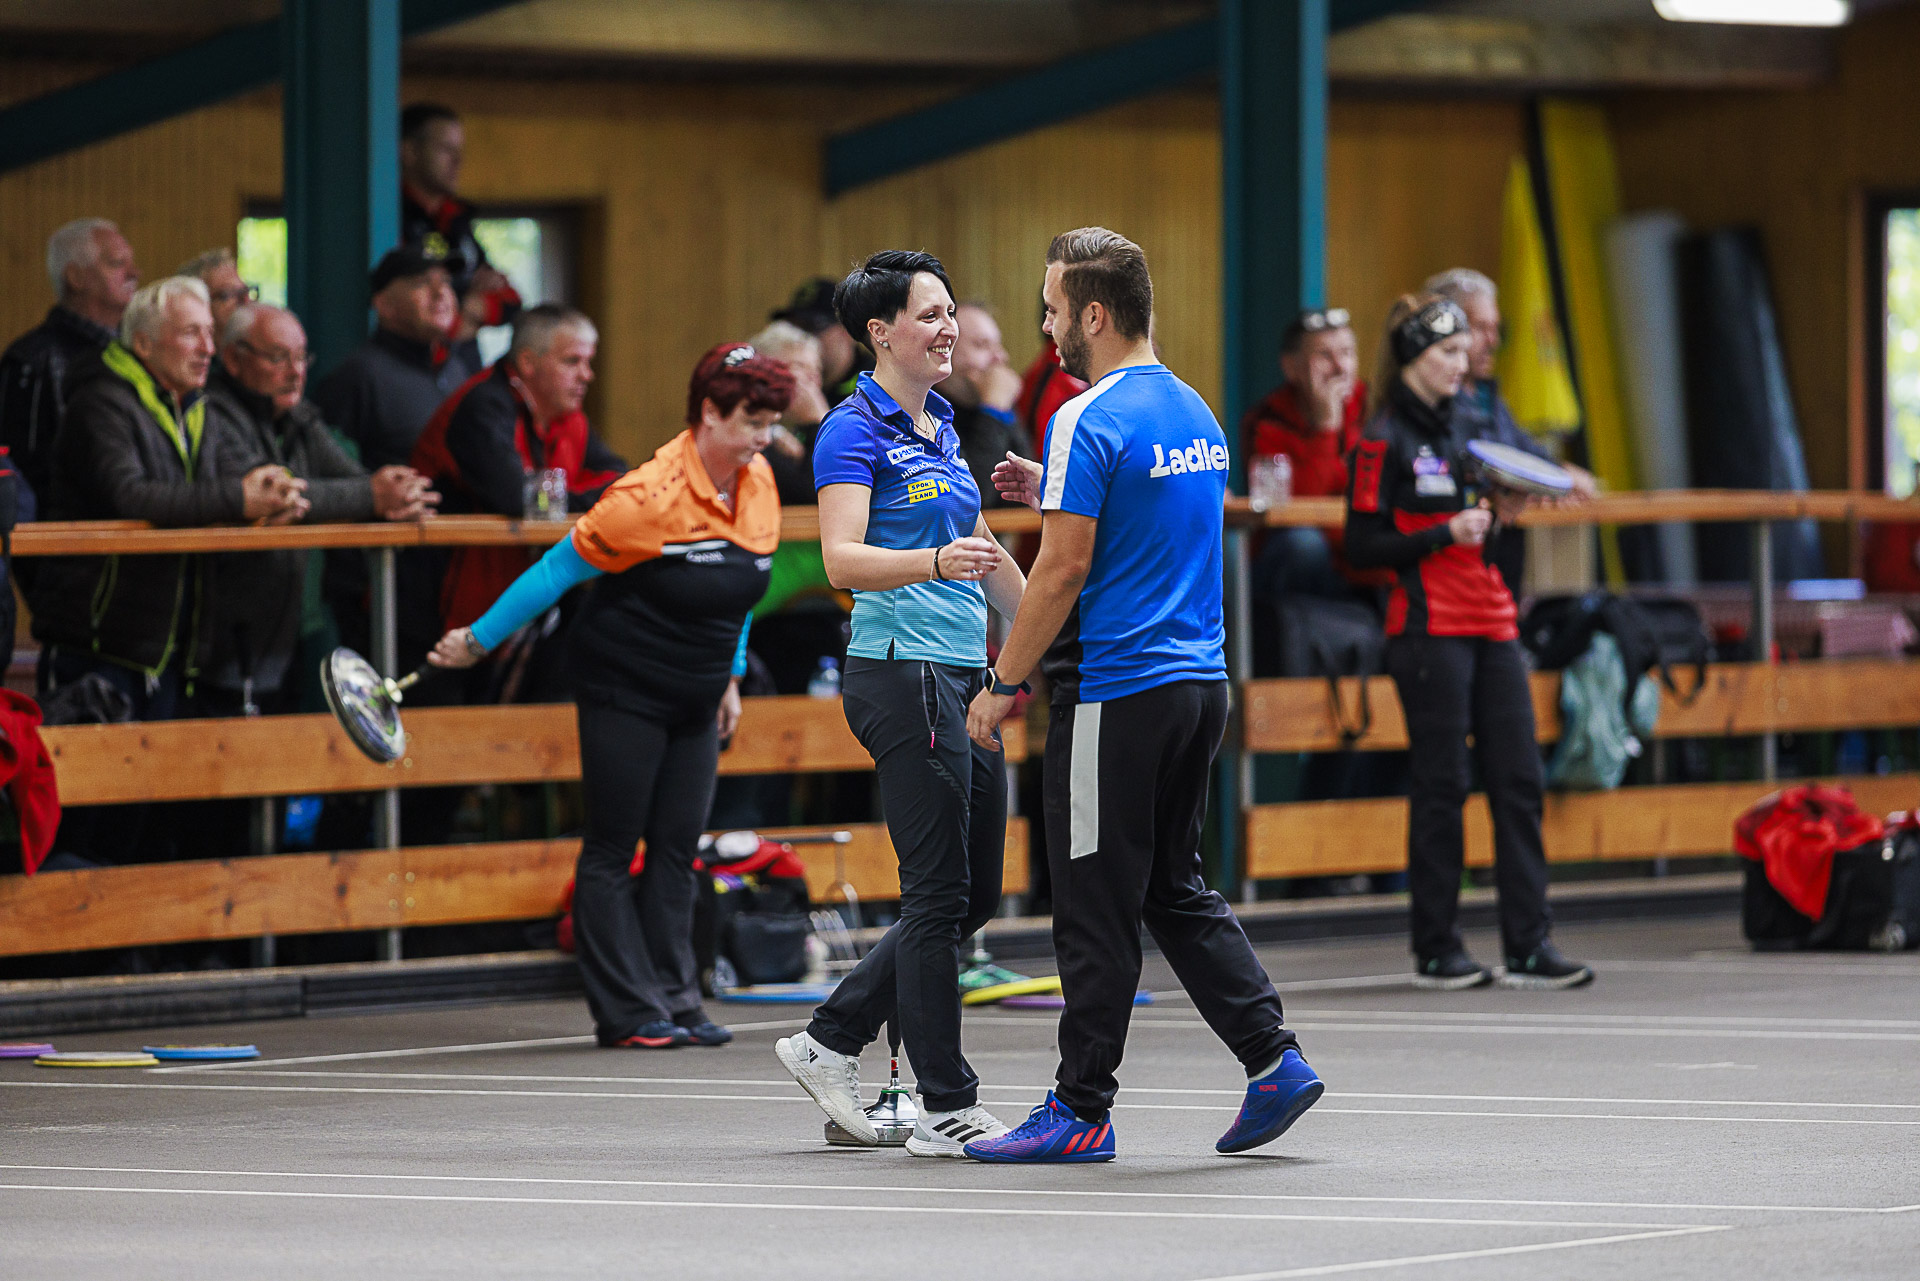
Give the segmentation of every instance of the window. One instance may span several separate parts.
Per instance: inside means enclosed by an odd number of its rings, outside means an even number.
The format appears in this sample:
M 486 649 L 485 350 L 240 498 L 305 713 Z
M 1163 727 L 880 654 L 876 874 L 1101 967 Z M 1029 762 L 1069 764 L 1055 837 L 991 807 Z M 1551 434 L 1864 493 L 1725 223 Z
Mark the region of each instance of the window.
M 1903 498 L 1911 496 L 1915 488 L 1915 468 L 1920 462 L 1920 207 L 1889 210 L 1884 223 L 1885 287 L 1883 454 L 1885 461 L 1885 489 L 1890 495 Z
M 493 266 L 505 275 L 526 304 L 575 301 L 578 217 L 569 209 L 494 210 L 495 216 L 475 218 L 475 233 Z M 285 221 L 274 207 L 265 207 L 240 220 L 236 232 L 236 258 L 242 279 L 259 287 L 262 301 L 285 307 L 287 300 L 287 234 Z M 484 363 L 490 363 L 506 351 L 512 334 L 509 326 L 483 328 L 476 337 Z

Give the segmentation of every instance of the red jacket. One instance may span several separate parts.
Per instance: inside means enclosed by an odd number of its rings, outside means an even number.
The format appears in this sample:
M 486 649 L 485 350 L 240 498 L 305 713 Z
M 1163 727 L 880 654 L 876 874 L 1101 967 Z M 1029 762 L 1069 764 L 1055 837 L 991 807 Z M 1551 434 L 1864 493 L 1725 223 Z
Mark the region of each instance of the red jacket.
M 1294 385 L 1283 384 L 1246 412 L 1242 422 L 1242 449 L 1245 458 L 1287 455 L 1292 465 L 1292 494 L 1303 497 L 1345 495 L 1349 478 L 1348 459 L 1360 438 L 1367 392 L 1365 382 L 1357 382 L 1343 409 L 1342 423 L 1336 431 L 1324 431 L 1306 422 Z
M 1835 854 L 1881 838 L 1885 829 L 1880 818 L 1860 812 L 1847 788 L 1814 785 L 1793 786 L 1753 806 L 1735 822 L 1735 849 L 1739 855 L 1763 863 L 1767 880 L 1795 910 L 1816 921 L 1824 914 Z
M 1088 389 L 1089 384 L 1069 374 L 1060 367 L 1056 346 L 1051 339 L 1047 339 L 1024 375 L 1017 405 L 1020 420 L 1030 433 L 1034 444 L 1034 458 L 1044 458 L 1046 428 L 1053 414 L 1068 400 Z
M 33 699 L 13 691 L 0 689 L 0 784 L 5 786 L 18 816 L 23 868 L 27 876 L 35 873 L 51 849 L 61 816 L 57 783 L 50 757 L 40 737 L 41 709 Z

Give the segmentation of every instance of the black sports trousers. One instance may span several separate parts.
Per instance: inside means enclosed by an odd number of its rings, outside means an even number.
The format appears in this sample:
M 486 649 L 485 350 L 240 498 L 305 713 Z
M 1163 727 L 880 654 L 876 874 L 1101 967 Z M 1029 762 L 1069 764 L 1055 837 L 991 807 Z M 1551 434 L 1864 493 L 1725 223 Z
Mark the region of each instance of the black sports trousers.
M 1475 757 L 1493 821 L 1499 917 L 1505 956 L 1525 956 L 1547 937 L 1551 924 L 1547 898 L 1548 875 L 1542 840 L 1543 778 L 1528 671 L 1518 641 L 1406 634 L 1389 639 L 1385 664 L 1397 687 L 1407 723 L 1411 765 L 1408 848 L 1412 949 L 1419 961 L 1442 958 L 1463 946 L 1456 919 L 1464 858 L 1464 811 Z
M 1102 1120 L 1111 1106 L 1141 969 L 1143 923 L 1209 1026 L 1253 1076 L 1298 1042 L 1284 1025 L 1281 1001 L 1226 901 L 1203 881 L 1199 850 L 1211 769 L 1227 719 L 1227 682 L 1181 680 L 1103 703 L 1054 704 L 1045 754 L 1044 805 L 1053 900 L 1053 935 L 1066 1004 L 1057 1032 L 1061 1053 L 1055 1095 L 1084 1121 Z
M 815 1012 L 808 1032 L 820 1043 L 840 1053 L 857 1054 L 894 1018 L 925 1106 L 932 1111 L 954 1111 L 977 1103 L 978 1080 L 961 1051 L 960 950 L 965 939 L 991 919 L 1000 899 L 1008 791 L 1003 752 L 973 745 L 966 732 L 967 705 L 984 684 L 985 670 L 912 660 L 848 658 L 843 679 L 843 706 L 850 727 L 874 760 L 882 810 L 900 865 L 900 919 Z
M 691 931 L 698 882 L 693 865 L 713 794 L 718 757 L 717 704 L 703 703 L 662 718 L 582 697 L 576 701 L 587 829 L 577 865 L 573 906 L 578 960 L 597 1035 L 603 1044 L 623 1039 L 648 1021 L 675 1020 L 687 1026 L 704 1019 Z M 648 849 L 640 876 L 629 874 L 636 847 L 643 838 Z

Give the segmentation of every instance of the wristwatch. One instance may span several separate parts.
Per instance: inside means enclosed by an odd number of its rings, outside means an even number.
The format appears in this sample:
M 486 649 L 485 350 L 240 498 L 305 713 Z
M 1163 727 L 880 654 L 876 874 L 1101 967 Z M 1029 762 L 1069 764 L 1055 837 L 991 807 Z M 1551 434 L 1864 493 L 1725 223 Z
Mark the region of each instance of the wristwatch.
M 1004 682 L 996 672 L 991 672 L 991 691 L 994 695 L 1011 697 L 1023 693 L 1031 694 L 1030 682 L 1024 681 L 1016 685 Z

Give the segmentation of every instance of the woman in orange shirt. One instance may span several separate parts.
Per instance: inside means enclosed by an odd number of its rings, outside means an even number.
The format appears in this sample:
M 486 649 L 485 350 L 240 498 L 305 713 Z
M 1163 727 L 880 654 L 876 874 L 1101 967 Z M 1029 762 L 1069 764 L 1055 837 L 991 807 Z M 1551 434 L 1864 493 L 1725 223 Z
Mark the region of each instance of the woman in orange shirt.
M 714 789 L 719 741 L 736 726 L 749 612 L 765 591 L 781 522 L 774 477 L 761 454 L 795 387 L 788 369 L 744 344 L 724 344 L 709 351 L 696 366 L 689 391 L 686 428 L 644 464 L 613 483 L 563 540 L 522 576 L 472 625 L 447 632 L 429 658 L 436 666 L 467 668 L 577 584 L 595 580 L 568 639 L 568 666 L 577 706 L 587 828 L 576 872 L 574 914 L 579 964 L 601 1046 L 650 1049 L 730 1042 L 732 1034 L 703 1014 L 691 934 L 697 879 L 692 865 Z M 636 888 L 630 869 L 642 841 L 646 852 Z

